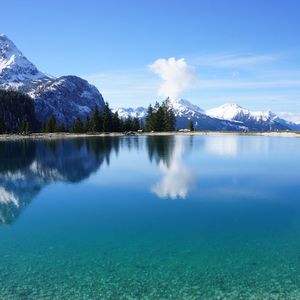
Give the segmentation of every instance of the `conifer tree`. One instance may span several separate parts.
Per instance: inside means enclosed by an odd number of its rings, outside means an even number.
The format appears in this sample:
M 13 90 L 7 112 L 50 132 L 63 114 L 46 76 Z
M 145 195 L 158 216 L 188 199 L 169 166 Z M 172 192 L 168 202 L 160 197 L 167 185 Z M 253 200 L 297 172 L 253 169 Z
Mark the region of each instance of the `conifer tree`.
M 147 131 L 174 131 L 175 129 L 175 116 L 170 103 L 169 99 L 167 99 L 160 105 L 157 101 L 153 109 L 151 105 L 148 108 L 146 120 L 146 124 L 145 126 Z
M 29 131 L 29 122 L 25 119 L 23 119 L 20 125 L 18 132 L 21 133 L 28 133 Z
M 138 117 L 134 117 L 136 118 L 133 118 L 132 125 L 132 131 L 138 131 L 140 128 L 140 123 Z
M 175 131 L 176 123 L 176 119 L 175 114 L 172 108 L 171 110 L 170 108 L 169 113 L 169 128 L 168 126 L 169 131 Z
M 111 132 L 112 130 L 112 114 L 110 110 L 108 102 L 106 102 L 102 113 L 103 125 L 103 131 L 106 132 Z
M 193 122 L 192 120 L 189 120 L 189 127 L 190 131 L 194 131 L 194 127 Z
M 56 132 L 66 132 L 66 129 L 64 123 L 61 123 L 57 125 Z
M 84 127 L 83 123 L 79 117 L 77 117 L 73 124 L 72 128 L 72 132 L 75 133 L 83 133 L 84 131 Z
M 89 130 L 90 132 L 91 122 L 90 117 L 87 115 L 84 121 L 83 126 L 83 130 L 86 134 Z
M 90 126 L 89 130 L 93 132 L 101 132 L 102 130 L 102 120 L 101 115 L 99 111 L 98 106 L 95 106 L 94 111 L 93 109 L 92 117 L 90 121 Z
M 166 110 L 167 109 L 160 105 L 156 113 L 156 131 L 167 131 L 166 128 L 168 124 L 168 114 Z M 165 122 L 167 119 L 167 125 Z
M 113 124 L 112 128 L 113 127 L 112 131 L 116 132 L 120 132 L 121 130 L 121 121 L 119 117 L 118 112 L 115 112 L 112 117 L 112 126 Z
M 46 132 L 51 133 L 52 133 L 56 132 L 57 128 L 57 123 L 55 118 L 52 114 L 51 118 L 50 116 L 46 124 Z
M 150 104 L 147 110 L 146 122 L 145 126 L 147 131 L 151 131 L 154 130 L 154 113 L 152 105 Z
M 46 123 L 43 123 L 42 126 L 42 132 L 45 133 L 47 132 L 47 128 Z
M 12 91 L 8 91 L 0 90 L 0 116 L 2 124 L 1 126 L 2 128 L 5 123 L 5 127 L 0 130 L 10 133 L 17 132 L 21 130 L 25 130 L 27 127 L 31 129 L 36 130 L 39 128 L 39 122 L 37 121 L 34 109 L 34 100 L 27 95 L 18 92 Z M 24 123 L 28 121 L 28 126 Z
M 124 128 L 124 131 L 129 132 L 127 131 L 132 131 L 132 120 L 130 116 L 124 120 L 124 126 L 123 124 Z
M 6 131 L 5 125 L 4 121 L 2 117 L 0 117 L 0 134 L 4 134 Z

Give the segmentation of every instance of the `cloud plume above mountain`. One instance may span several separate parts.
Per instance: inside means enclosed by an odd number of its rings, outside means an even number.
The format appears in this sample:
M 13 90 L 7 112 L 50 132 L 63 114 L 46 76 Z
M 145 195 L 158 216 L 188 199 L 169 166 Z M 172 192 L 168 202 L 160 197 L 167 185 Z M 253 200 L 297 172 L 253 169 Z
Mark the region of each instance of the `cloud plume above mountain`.
M 191 87 L 195 81 L 196 77 L 196 72 L 194 67 L 187 64 L 184 58 L 179 59 L 171 58 L 166 59 L 160 58 L 148 67 L 152 72 L 158 75 L 163 81 L 158 90 L 158 95 L 164 98 L 169 97 L 174 100 L 180 96 L 182 92 Z

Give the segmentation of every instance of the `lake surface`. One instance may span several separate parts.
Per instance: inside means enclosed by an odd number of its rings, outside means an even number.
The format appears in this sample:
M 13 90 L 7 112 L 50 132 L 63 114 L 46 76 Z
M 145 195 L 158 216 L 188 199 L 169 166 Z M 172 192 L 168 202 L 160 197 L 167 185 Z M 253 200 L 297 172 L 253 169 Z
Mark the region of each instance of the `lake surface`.
M 213 135 L 209 136 L 121 137 L 98 137 L 45 141 L 0 142 L 0 299 L 300 299 L 300 139 L 294 138 Z

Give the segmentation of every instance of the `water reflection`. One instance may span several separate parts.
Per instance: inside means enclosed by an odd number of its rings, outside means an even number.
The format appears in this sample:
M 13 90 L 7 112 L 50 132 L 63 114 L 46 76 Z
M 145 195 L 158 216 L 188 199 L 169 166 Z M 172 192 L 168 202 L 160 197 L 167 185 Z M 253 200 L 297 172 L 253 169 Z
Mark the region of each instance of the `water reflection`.
M 119 138 L 113 138 L 97 139 L 92 138 L 88 139 L 82 139 L 51 141 L 36 141 L 0 142 L 0 222 L 7 224 L 14 222 L 20 213 L 39 192 L 47 185 L 58 181 L 75 183 L 83 180 L 99 169 L 104 162 L 109 163 L 112 150 L 118 153 L 119 145 Z
M 221 136 L 207 136 L 205 140 L 205 150 L 210 153 L 220 156 L 236 157 L 239 154 L 243 153 L 247 153 L 256 154 L 256 153 L 263 154 L 268 153 L 272 150 L 274 139 L 266 137 L 260 138 L 253 136 L 246 136 L 242 137 L 237 135 L 225 135 Z
M 111 155 L 112 151 L 118 156 L 120 149 L 131 151 L 142 151 L 146 147 L 150 162 L 157 164 L 163 175 L 161 180 L 151 187 L 151 191 L 159 197 L 179 198 L 185 198 L 193 183 L 193 177 L 189 169 L 183 163 L 183 156 L 188 152 L 192 145 L 191 141 L 187 143 L 181 138 L 176 138 L 172 136 L 152 137 L 150 136 L 146 138 L 132 137 L 121 138 L 117 137 L 95 138 L 83 138 L 64 140 L 32 141 L 27 140 L 10 142 L 0 142 L 0 223 L 7 224 L 13 223 L 21 212 L 44 187 L 54 182 L 77 183 L 87 178 L 98 170 L 103 163 L 110 164 Z
M 190 140 L 190 143 L 186 143 L 182 137 L 176 137 L 171 136 L 167 137 L 149 137 L 147 141 L 150 160 L 154 159 L 159 166 L 159 168 L 163 174 L 162 179 L 151 187 L 151 191 L 161 198 L 169 198 L 173 199 L 180 198 L 185 199 L 194 181 L 193 175 L 190 169 L 184 164 L 183 159 L 184 155 L 186 155 L 192 146 L 193 136 Z

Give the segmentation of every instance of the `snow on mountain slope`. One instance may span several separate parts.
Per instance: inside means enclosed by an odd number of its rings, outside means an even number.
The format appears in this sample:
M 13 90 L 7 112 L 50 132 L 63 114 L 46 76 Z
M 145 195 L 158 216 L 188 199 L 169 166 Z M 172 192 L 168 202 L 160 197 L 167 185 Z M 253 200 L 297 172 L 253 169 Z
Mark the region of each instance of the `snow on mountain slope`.
M 96 105 L 100 109 L 104 107 L 104 101 L 102 96 L 96 88 L 85 80 L 75 76 L 63 76 L 58 78 L 54 78 L 39 71 L 22 53 L 8 37 L 2 34 L 0 37 L 0 89 L 13 90 L 29 94 L 34 100 L 35 110 L 39 121 L 44 122 L 53 114 L 60 123 L 70 126 L 77 117 L 83 118 L 86 114 L 90 114 Z M 184 99 L 179 99 L 175 101 L 170 101 L 170 106 L 175 113 L 177 129 L 184 128 L 188 128 L 189 121 L 192 120 L 196 129 L 205 130 L 259 131 L 282 130 L 300 130 L 300 125 L 287 120 L 282 116 L 278 116 L 269 111 L 263 112 L 255 112 L 241 107 L 236 104 L 225 104 L 217 108 L 211 109 L 206 111 Z M 113 111 L 118 111 L 119 116 L 123 118 L 136 117 L 143 119 L 147 116 L 147 108 L 139 107 L 135 109 L 131 108 L 119 108 Z
M 246 131 L 247 129 L 242 123 L 234 121 L 228 120 L 220 120 L 216 118 L 207 115 L 204 110 L 197 106 L 191 103 L 187 100 L 182 99 L 170 101 L 170 106 L 173 110 L 176 117 L 176 129 L 187 128 L 189 127 L 189 122 L 192 121 L 195 129 L 200 130 L 217 130 L 240 131 Z
M 177 100 L 168 102 L 171 109 L 172 108 L 176 118 L 176 128 L 179 129 L 184 128 L 188 128 L 190 119 L 192 120 L 195 128 L 199 130 L 223 130 L 242 131 L 246 131 L 247 129 L 242 123 L 234 121 L 221 120 L 207 116 L 203 110 L 199 107 L 193 104 L 186 100 L 182 99 Z M 147 114 L 147 108 L 140 107 L 135 109 L 133 108 L 123 108 L 113 109 L 113 112 L 117 111 L 120 117 L 125 118 L 132 117 L 137 117 L 141 119 L 145 118 Z
M 205 114 L 204 110 L 203 110 L 199 107 L 198 106 L 191 103 L 187 100 L 183 99 L 177 99 L 179 100 L 171 101 L 170 103 L 173 109 L 176 116 L 183 116 L 188 115 L 193 116 L 196 114 Z
M 87 81 L 75 76 L 64 76 L 56 78 L 46 75 L 38 70 L 22 53 L 8 37 L 2 34 L 0 37 L 0 89 L 18 91 L 27 94 L 33 98 L 37 117 L 40 122 L 45 122 L 51 115 L 55 116 L 58 122 L 63 123 L 69 127 L 77 117 L 84 118 L 86 114 L 90 114 L 94 107 L 98 106 L 100 109 L 104 107 L 104 99 L 95 86 L 91 85 Z
M 77 117 L 84 118 L 86 115 L 91 114 L 92 110 L 97 106 L 101 109 L 104 105 L 104 101 L 102 96 L 99 92 L 96 87 L 88 83 L 87 81 L 75 76 L 63 76 L 59 78 L 50 80 L 36 87 L 29 91 L 30 96 L 35 100 L 35 111 L 40 121 L 47 120 L 48 117 L 52 115 L 61 123 L 63 123 L 67 126 L 71 126 L 74 121 Z
M 266 121 L 272 118 L 273 116 L 271 112 L 269 111 L 263 112 L 251 111 L 240 106 L 236 104 L 228 103 L 225 104 L 219 107 L 208 110 L 205 112 L 206 114 L 216 118 L 228 120 L 238 120 L 244 118 L 251 118 L 256 120 L 257 121 Z
M 147 109 L 143 107 L 139 107 L 137 108 L 120 108 L 112 109 L 112 111 L 113 113 L 118 112 L 119 117 L 123 119 L 125 119 L 129 117 L 131 118 L 135 118 L 136 117 L 140 119 L 144 119 L 145 118 L 147 113 Z
M 256 111 L 251 111 L 236 104 L 225 104 L 217 108 L 211 109 L 206 111 L 184 99 L 177 99 L 179 100 L 169 102 L 169 106 L 173 109 L 176 119 L 176 129 L 188 128 L 191 119 L 196 130 L 202 130 L 250 131 L 261 131 L 284 130 L 300 130 L 300 125 L 286 120 L 269 111 L 262 112 Z M 132 108 L 120 108 L 113 111 L 117 111 L 122 118 L 132 117 L 145 118 L 147 113 L 146 108 L 140 107 L 136 109 Z
M 278 117 L 270 111 L 263 112 L 257 111 L 251 111 L 247 109 L 243 108 L 236 104 L 228 103 L 219 107 L 208 110 L 205 113 L 210 116 L 216 118 L 224 120 L 234 121 L 238 121 L 243 123 L 244 125 L 248 127 L 250 131 L 259 131 L 280 130 L 285 130 L 290 128 L 282 122 L 278 122 Z
M 18 49 L 12 41 L 8 39 L 8 37 L 2 34 L 0 36 L 0 83 L 17 82 L 29 80 L 39 80 L 48 77 L 37 69 Z

